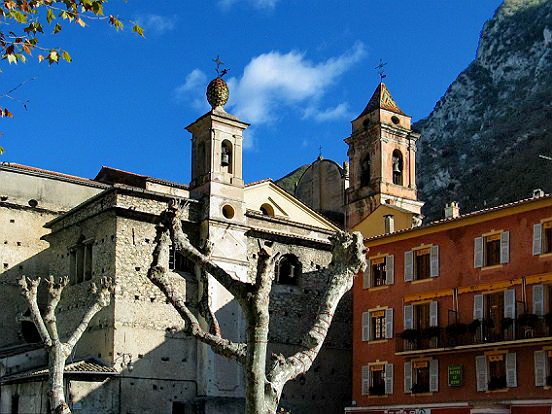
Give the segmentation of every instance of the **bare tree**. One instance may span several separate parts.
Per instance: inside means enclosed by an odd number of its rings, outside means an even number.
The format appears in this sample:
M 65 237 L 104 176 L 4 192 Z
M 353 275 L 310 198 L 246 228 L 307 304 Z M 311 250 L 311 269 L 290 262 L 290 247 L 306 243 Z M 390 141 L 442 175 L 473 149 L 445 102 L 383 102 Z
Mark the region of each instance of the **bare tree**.
M 148 272 L 148 277 L 166 296 L 185 322 L 184 332 L 211 346 L 214 352 L 237 361 L 243 366 L 246 386 L 246 414 L 275 414 L 278 407 L 284 385 L 289 381 L 308 371 L 319 352 L 326 337 L 337 306 L 343 295 L 352 288 L 354 275 L 366 268 L 365 251 L 361 234 L 340 232 L 331 237 L 332 247 L 332 260 L 328 267 L 318 271 L 321 277 L 330 277 L 324 297 L 312 326 L 302 341 L 302 350 L 290 356 L 271 355 L 271 362 L 267 364 L 270 292 L 274 278 L 274 265 L 278 255 L 273 253 L 268 246 L 260 246 L 255 280 L 244 282 L 233 277 L 211 260 L 209 255 L 194 247 L 182 229 L 181 220 L 181 210 L 173 201 L 162 215 L 158 226 L 152 264 Z M 222 337 L 220 331 L 213 328 L 217 323 L 207 323 L 211 327 L 206 330 L 188 307 L 177 286 L 169 279 L 168 262 L 170 244 L 179 252 L 195 263 L 203 271 L 213 276 L 239 302 L 246 319 L 246 343 L 236 343 Z M 206 320 L 213 318 L 213 313 L 209 312 Z M 199 309 L 206 307 L 200 304 Z
M 62 277 L 57 280 L 52 276 L 46 279 L 48 294 L 48 300 L 44 315 L 40 312 L 37 299 L 38 289 L 41 279 L 33 279 L 23 276 L 19 281 L 22 293 L 28 304 L 32 320 L 36 326 L 41 338 L 48 353 L 48 371 L 49 375 L 48 386 L 48 392 L 51 406 L 55 414 L 72 414 L 65 400 L 63 379 L 66 359 L 68 358 L 93 318 L 100 310 L 110 304 L 112 291 L 112 281 L 108 278 L 101 278 L 99 284 L 91 283 L 91 291 L 94 297 L 93 302 L 82 317 L 76 328 L 65 341 L 61 340 L 58 331 L 58 324 L 56 314 L 56 309 L 60 301 L 62 292 L 68 283 L 68 277 Z

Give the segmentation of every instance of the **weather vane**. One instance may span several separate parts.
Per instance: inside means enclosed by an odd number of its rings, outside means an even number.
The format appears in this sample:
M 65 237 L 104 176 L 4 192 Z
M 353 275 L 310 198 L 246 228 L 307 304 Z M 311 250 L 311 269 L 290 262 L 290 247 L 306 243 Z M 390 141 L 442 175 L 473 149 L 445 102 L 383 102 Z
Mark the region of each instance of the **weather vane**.
M 225 69 L 227 68 L 221 69 L 221 66 L 225 65 L 223 64 L 225 63 L 221 61 L 219 55 L 217 55 L 216 59 L 213 59 L 213 61 L 216 65 L 216 69 L 215 69 L 219 77 L 221 78 L 225 75 L 227 74 L 230 69 Z
M 378 73 L 380 77 L 380 81 L 384 81 L 382 80 L 388 76 L 385 73 L 385 69 L 384 69 L 387 64 L 387 61 L 385 64 L 382 59 L 380 59 L 380 63 L 374 68 L 378 70 Z

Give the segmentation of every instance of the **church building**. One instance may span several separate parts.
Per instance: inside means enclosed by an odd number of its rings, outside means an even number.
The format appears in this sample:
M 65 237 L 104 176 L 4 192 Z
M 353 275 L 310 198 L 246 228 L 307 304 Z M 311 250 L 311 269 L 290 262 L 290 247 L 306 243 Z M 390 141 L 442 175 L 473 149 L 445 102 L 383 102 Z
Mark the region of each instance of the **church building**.
M 72 331 L 89 305 L 91 284 L 99 277 L 112 277 L 116 287 L 110 306 L 97 313 L 65 366 L 65 395 L 74 413 L 92 414 L 217 413 L 243 413 L 244 388 L 240 366 L 213 353 L 209 347 L 182 333 L 182 320 L 164 296 L 145 276 L 152 260 L 155 223 L 171 198 L 184 205 L 183 229 L 197 246 L 212 243 L 212 258 L 228 272 L 243 280 L 254 277 L 260 243 L 269 243 L 281 257 L 274 267 L 275 279 L 271 295 L 270 351 L 287 355 L 299 349 L 301 338 L 310 328 L 327 282 L 315 273 L 331 259 L 329 237 L 339 228 L 336 224 L 269 180 L 244 184 L 242 166 L 243 132 L 249 125 L 223 110 L 230 92 L 221 76 L 211 82 L 206 93 L 212 109 L 186 127 L 192 137 L 191 183 L 184 185 L 103 166 L 94 180 L 7 162 L 0 163 L 0 327 L 0 413 L 47 413 L 47 356 L 32 322 L 28 322 L 29 311 L 16 283 L 22 277 L 70 276 L 70 284 L 63 292 L 57 317 L 62 338 Z M 351 301 L 347 295 L 340 305 L 325 344 L 310 372 L 285 386 L 281 405 L 295 413 L 339 413 L 351 402 Z M 224 336 L 237 342 L 244 336 L 244 324 L 239 305 L 221 286 L 211 283 L 210 300 Z M 203 290 L 199 270 L 177 253 L 171 252 L 169 265 L 194 310 Z M 406 185 L 403 192 L 391 192 L 397 208 L 403 208 L 413 188 Z M 407 161 L 410 139 L 405 132 L 397 146 L 403 149 Z

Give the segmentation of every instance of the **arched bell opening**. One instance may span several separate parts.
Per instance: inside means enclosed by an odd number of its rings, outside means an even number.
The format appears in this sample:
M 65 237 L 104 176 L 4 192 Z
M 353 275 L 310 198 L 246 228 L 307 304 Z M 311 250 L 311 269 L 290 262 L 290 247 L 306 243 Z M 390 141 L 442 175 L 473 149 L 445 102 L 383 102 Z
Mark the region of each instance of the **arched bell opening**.
M 232 173 L 233 169 L 233 158 L 232 145 L 230 141 L 224 140 L 221 145 L 221 165 L 223 172 Z
M 399 185 L 403 185 L 403 158 L 402 153 L 398 150 L 394 150 L 392 156 L 392 168 L 393 184 Z

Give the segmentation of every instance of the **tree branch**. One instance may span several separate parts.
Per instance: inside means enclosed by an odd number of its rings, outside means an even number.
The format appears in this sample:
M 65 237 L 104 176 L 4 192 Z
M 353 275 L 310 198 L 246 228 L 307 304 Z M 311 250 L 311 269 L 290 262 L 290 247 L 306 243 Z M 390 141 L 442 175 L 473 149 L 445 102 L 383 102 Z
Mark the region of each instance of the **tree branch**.
M 101 278 L 99 282 L 99 286 L 92 282 L 91 289 L 92 294 L 96 296 L 93 304 L 87 311 L 73 333 L 65 344 L 71 351 L 84 333 L 93 317 L 103 308 L 109 306 L 114 288 L 112 279 L 108 278 Z
M 38 306 L 37 299 L 37 292 L 40 281 L 40 277 L 34 280 L 23 276 L 19 281 L 19 285 L 21 288 L 22 294 L 28 303 L 32 319 L 43 341 L 47 347 L 51 347 L 53 343 L 49 333 L 46 327 Z
M 48 303 L 44 317 L 44 321 L 49 332 L 53 342 L 59 342 L 59 336 L 57 326 L 57 319 L 55 315 L 55 312 L 60 300 L 63 289 L 67 286 L 69 279 L 66 277 L 60 277 L 57 284 L 54 277 L 50 275 L 46 281 L 48 289 Z
M 364 271 L 366 264 L 366 251 L 364 247 L 362 235 L 357 232 L 350 234 L 340 232 L 331 238 L 332 246 L 332 261 L 325 271 L 332 275 L 326 291 L 325 296 L 312 327 L 302 340 L 302 344 L 305 349 L 287 358 L 280 356 L 273 357 L 273 364 L 269 372 L 268 379 L 274 392 L 279 396 L 286 382 L 308 371 L 318 354 L 326 337 L 338 304 L 344 294 L 352 288 L 354 276 L 360 271 Z
M 234 278 L 218 265 L 212 262 L 211 258 L 201 252 L 191 244 L 187 235 L 182 231 L 181 215 L 181 211 L 174 200 L 169 203 L 168 209 L 162 215 L 161 222 L 169 231 L 175 250 L 182 254 L 199 266 L 212 276 L 239 301 L 243 301 L 253 285 Z
M 169 273 L 164 265 L 168 264 L 168 253 L 170 245 L 170 240 L 168 230 L 161 226 L 157 226 L 156 244 L 153 253 L 153 260 L 148 272 L 147 276 L 164 294 L 171 302 L 173 306 L 185 322 L 184 331 L 204 343 L 210 345 L 215 352 L 223 356 L 242 362 L 244 361 L 246 353 L 246 344 L 238 344 L 225 339 L 218 335 L 209 333 L 203 330 L 199 322 L 195 316 L 188 308 L 186 302 L 182 297 L 175 286 L 169 279 Z

